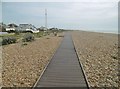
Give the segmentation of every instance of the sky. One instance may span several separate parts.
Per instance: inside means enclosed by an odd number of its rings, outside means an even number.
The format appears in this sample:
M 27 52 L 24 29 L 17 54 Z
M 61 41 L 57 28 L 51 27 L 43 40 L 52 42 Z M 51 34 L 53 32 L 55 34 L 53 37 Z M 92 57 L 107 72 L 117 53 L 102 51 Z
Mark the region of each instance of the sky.
M 118 31 L 118 1 L 116 0 L 78 0 L 69 0 L 59 1 L 58 2 L 54 0 L 40 0 L 42 1 L 34 0 L 30 0 L 25 2 L 25 0 L 21 0 L 21 2 L 20 2 L 13 0 L 2 0 L 2 4 L 1 2 L 0 5 L 2 8 L 0 8 L 0 11 L 2 11 L 2 18 L 0 15 L 0 22 L 4 22 L 6 24 L 12 23 L 16 23 L 18 25 L 22 23 L 27 23 L 35 25 L 37 27 L 45 26 L 45 9 L 47 9 L 47 12 L 48 28 L 54 27 L 59 28 L 77 30 L 98 31 L 99 32 L 110 32 L 117 33 Z

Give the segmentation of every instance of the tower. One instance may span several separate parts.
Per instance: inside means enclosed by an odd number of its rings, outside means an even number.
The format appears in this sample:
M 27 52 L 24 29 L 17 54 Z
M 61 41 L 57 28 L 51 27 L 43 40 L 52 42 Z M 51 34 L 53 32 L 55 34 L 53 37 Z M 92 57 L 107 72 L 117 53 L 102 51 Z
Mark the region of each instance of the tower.
M 47 9 L 45 9 L 45 27 L 47 30 Z

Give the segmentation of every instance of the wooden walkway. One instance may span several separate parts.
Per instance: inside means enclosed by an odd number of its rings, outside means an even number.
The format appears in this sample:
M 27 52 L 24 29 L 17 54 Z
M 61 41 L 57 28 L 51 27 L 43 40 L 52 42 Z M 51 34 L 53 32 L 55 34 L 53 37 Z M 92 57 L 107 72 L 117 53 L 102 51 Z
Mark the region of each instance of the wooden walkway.
M 44 72 L 40 79 L 37 83 L 35 87 L 83 87 L 88 88 L 83 72 L 79 63 L 77 55 L 75 51 L 71 36 L 69 33 L 66 33 L 62 42 L 60 46 L 57 50 L 48 66 Z

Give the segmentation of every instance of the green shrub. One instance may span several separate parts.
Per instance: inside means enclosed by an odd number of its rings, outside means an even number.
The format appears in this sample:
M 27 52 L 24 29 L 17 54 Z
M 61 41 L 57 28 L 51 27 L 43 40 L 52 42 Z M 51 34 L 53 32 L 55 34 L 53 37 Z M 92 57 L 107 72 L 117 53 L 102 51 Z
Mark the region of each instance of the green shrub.
M 40 33 L 34 33 L 34 36 L 38 38 L 39 38 L 43 36 L 43 32 L 38 32 Z
M 24 46 L 28 44 L 25 42 L 24 43 L 23 42 L 21 46 Z
M 55 31 L 54 36 L 57 36 L 57 33 Z
M 2 41 L 2 45 L 13 44 L 11 43 L 16 43 L 17 39 L 14 37 L 3 37 Z
M 30 42 L 34 40 L 35 39 L 33 35 L 29 33 L 28 33 L 26 34 L 25 34 L 22 40 L 24 42 Z
M 20 31 L 15 31 L 15 35 L 19 35 L 20 33 Z
M 65 37 L 63 35 L 59 35 L 58 37 Z

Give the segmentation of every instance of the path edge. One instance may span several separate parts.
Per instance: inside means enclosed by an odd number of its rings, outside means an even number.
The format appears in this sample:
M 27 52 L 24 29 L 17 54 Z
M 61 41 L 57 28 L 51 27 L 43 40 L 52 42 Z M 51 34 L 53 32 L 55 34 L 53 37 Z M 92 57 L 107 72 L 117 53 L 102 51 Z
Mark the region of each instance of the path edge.
M 49 58 L 50 60 L 49 61 L 44 68 L 42 72 L 35 83 L 32 87 L 32 89 L 36 88 L 36 86 L 38 83 L 38 82 L 41 78 L 46 70 L 48 66 L 52 60 L 52 59 L 60 46 L 61 45 L 64 38 L 64 36 L 56 49 L 53 53 L 53 55 Z
M 85 70 L 84 70 L 82 62 L 80 60 L 80 56 L 79 56 L 74 43 L 72 36 L 71 36 L 74 47 L 74 49 L 77 55 L 78 61 L 83 73 L 83 75 L 85 79 L 88 89 L 90 89 L 90 85 L 88 81 L 87 77 L 85 73 Z

